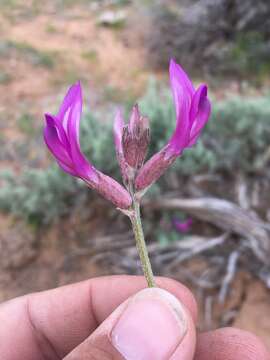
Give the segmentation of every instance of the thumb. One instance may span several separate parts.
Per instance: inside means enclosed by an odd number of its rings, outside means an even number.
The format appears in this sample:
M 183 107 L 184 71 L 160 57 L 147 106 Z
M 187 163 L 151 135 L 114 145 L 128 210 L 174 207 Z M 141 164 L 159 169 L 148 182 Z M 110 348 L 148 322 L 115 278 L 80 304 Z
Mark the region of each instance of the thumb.
M 122 359 L 131 360 L 148 360 L 152 359 L 159 360 L 189 360 L 193 359 L 195 347 L 195 327 L 188 310 L 171 293 L 159 288 L 149 288 L 141 291 L 121 304 L 89 337 L 69 354 L 66 356 L 65 360 L 113 360 L 118 360 Z

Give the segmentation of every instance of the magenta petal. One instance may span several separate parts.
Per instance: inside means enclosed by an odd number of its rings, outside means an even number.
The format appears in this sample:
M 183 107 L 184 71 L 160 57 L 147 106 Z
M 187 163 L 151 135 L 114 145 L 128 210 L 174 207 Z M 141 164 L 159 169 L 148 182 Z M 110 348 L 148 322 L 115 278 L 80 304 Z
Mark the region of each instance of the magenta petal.
M 46 125 L 44 129 L 44 139 L 49 149 L 57 160 L 65 164 L 70 167 L 72 167 L 72 163 L 68 153 L 59 138 L 59 135 L 57 127 L 54 121 L 53 117 L 46 115 Z
M 91 165 L 82 153 L 76 142 L 74 142 L 71 146 L 71 154 L 74 166 L 78 175 L 79 176 L 87 181 L 95 183 L 97 181 L 98 181 L 94 167 Z
M 77 82 L 77 83 L 71 86 L 68 91 L 63 101 L 57 116 L 56 116 L 58 120 L 61 124 L 68 138 L 69 134 L 69 130 L 68 129 L 70 121 L 70 116 L 72 109 L 74 106 L 78 108 L 79 109 L 79 113 L 77 118 L 76 119 L 72 119 L 71 123 L 75 122 L 76 123 L 75 130 L 76 136 L 79 142 L 79 123 L 82 110 L 82 96 L 80 82 Z
M 82 110 L 82 94 L 81 90 L 80 83 L 77 83 L 70 88 L 64 100 L 59 112 L 58 116 L 64 116 L 65 125 L 67 133 L 67 138 L 69 143 L 70 149 L 70 155 L 72 160 L 73 166 L 78 176 L 91 181 L 91 175 L 95 176 L 92 165 L 88 162 L 82 153 L 80 147 L 79 140 L 80 122 Z
M 73 176 L 77 177 L 78 175 L 76 171 L 72 168 L 68 166 L 59 160 L 57 160 L 57 162 L 60 168 L 62 168 L 63 171 Z
M 191 121 L 193 122 L 195 119 L 199 110 L 200 110 L 200 105 L 202 100 L 207 97 L 207 87 L 205 84 L 201 84 L 195 92 L 192 98 L 192 100 L 190 112 Z
M 66 114 L 67 122 L 67 133 L 69 140 L 69 141 L 74 140 L 76 140 L 79 147 L 79 145 L 80 123 L 82 111 L 82 93 L 80 83 L 79 83 L 75 85 L 74 84 L 76 92 L 75 90 L 73 94 L 72 102 L 70 105 L 70 109 L 67 115 Z
M 115 117 L 114 122 L 113 132 L 114 136 L 114 140 L 115 144 L 116 152 L 120 154 L 123 152 L 122 143 L 122 137 L 124 124 L 124 120 L 122 114 L 123 113 L 119 110 L 118 110 Z
M 58 113 L 57 116 L 57 117 L 63 121 L 66 113 L 71 106 L 74 102 L 74 100 L 77 96 L 81 89 L 80 82 L 77 82 L 77 83 L 71 86 L 67 92 L 62 103 Z
M 202 129 L 207 122 L 210 116 L 211 110 L 211 106 L 210 102 L 207 97 L 207 85 L 201 85 L 196 91 L 193 97 L 190 112 L 190 118 L 192 123 L 189 146 L 194 145 Z
M 68 150 L 72 163 L 72 168 L 77 175 L 78 176 L 86 180 L 86 181 L 93 182 L 97 181 L 96 173 L 93 167 L 87 160 L 82 153 L 80 147 L 79 138 L 80 126 L 80 122 L 82 111 L 82 93 L 80 84 L 79 82 L 72 86 L 71 86 L 66 95 L 56 118 L 60 121 L 63 128 L 67 136 Z
M 72 106 L 68 121 L 68 136 L 70 147 L 70 153 L 74 167 L 78 175 L 82 178 L 90 182 L 94 182 L 98 181 L 94 167 L 90 164 L 83 154 L 80 148 L 79 139 L 79 128 L 81 112 L 81 104 L 80 100 L 76 99 L 75 104 Z M 80 95 L 78 98 L 81 99 Z
M 169 73 L 170 71 L 170 79 L 176 111 L 176 127 L 174 132 L 169 142 L 168 147 L 167 156 L 176 155 L 180 155 L 184 148 L 188 145 L 190 133 L 191 126 L 190 117 L 190 107 L 193 95 L 195 91 L 193 85 L 184 71 L 174 60 L 171 59 Z
M 58 135 L 59 139 L 63 146 L 67 151 L 68 153 L 69 146 L 69 142 L 67 138 L 67 135 L 64 129 L 60 120 L 55 116 L 47 113 L 46 115 L 45 113 L 45 119 L 47 124 L 49 123 L 56 128 Z
M 187 75 L 181 67 L 172 59 L 171 58 L 169 70 L 170 76 L 170 81 L 175 105 L 176 113 L 176 118 L 178 118 L 181 110 L 182 100 L 183 97 L 189 99 L 190 104 L 194 91 L 195 93 L 195 90 L 192 84 Z
M 181 111 L 177 119 L 177 122 L 175 130 L 168 144 L 167 156 L 174 155 L 180 155 L 183 150 L 187 145 L 189 141 L 190 130 L 191 124 L 190 124 L 188 100 L 184 97 L 182 98 Z

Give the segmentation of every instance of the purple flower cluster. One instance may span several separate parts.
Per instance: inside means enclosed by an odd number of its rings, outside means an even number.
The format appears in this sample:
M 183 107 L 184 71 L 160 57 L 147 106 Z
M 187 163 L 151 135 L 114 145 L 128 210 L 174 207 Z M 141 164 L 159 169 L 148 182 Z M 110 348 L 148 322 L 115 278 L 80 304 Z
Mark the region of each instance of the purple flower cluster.
M 149 122 L 148 117 L 141 116 L 137 104 L 133 108 L 129 123 L 125 125 L 121 112 L 116 113 L 114 128 L 114 134 L 116 153 L 126 189 L 115 180 L 96 169 L 85 157 L 80 149 L 79 132 L 82 110 L 82 93 L 80 83 L 71 86 L 66 95 L 57 115 L 45 114 L 44 139 L 49 149 L 62 169 L 71 175 L 82 179 L 92 188 L 96 190 L 120 209 L 129 209 L 132 203 L 132 192 L 143 191 L 158 179 L 181 153 L 186 148 L 195 144 L 210 115 L 211 107 L 207 95 L 207 86 L 202 84 L 196 90 L 185 72 L 175 61 L 171 59 L 170 66 L 170 79 L 176 111 L 176 128 L 169 141 L 159 152 L 154 155 L 144 164 L 145 157 L 150 139 Z

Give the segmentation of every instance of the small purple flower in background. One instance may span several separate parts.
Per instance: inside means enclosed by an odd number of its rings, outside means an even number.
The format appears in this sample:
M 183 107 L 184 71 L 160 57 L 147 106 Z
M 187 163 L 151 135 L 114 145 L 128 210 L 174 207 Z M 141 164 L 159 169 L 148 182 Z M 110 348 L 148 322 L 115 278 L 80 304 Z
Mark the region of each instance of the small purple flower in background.
M 176 218 L 173 218 L 172 220 L 172 224 L 176 231 L 180 232 L 181 233 L 186 233 L 190 231 L 192 226 L 193 220 L 191 218 L 187 218 L 187 219 L 183 221 Z
M 187 75 L 181 67 L 173 60 L 171 60 L 169 69 L 171 86 L 173 95 L 176 113 L 176 127 L 174 132 L 167 145 L 151 158 L 145 164 L 136 177 L 135 186 L 137 191 L 143 190 L 149 186 L 159 178 L 183 151 L 186 148 L 195 144 L 199 136 L 201 131 L 209 119 L 211 108 L 210 102 L 207 97 L 207 85 L 201 84 L 196 91 Z
M 80 82 L 70 87 L 66 95 L 57 115 L 45 114 L 46 124 L 44 130 L 44 139 L 49 149 L 55 158 L 60 167 L 66 172 L 73 176 L 80 178 L 86 182 L 88 186 L 96 190 L 106 198 L 120 208 L 125 209 L 129 208 L 131 204 L 131 198 L 128 192 L 120 184 L 110 177 L 97 170 L 85 157 L 80 149 L 79 134 L 79 130 L 82 111 L 82 94 Z
M 137 104 L 133 107 L 129 122 L 126 126 L 121 111 L 117 112 L 114 123 L 114 139 L 117 158 L 126 189 L 115 180 L 96 169 L 85 157 L 80 148 L 79 134 L 82 111 L 82 93 L 80 83 L 71 86 L 65 97 L 57 115 L 45 114 L 44 140 L 60 167 L 67 173 L 83 180 L 91 188 L 97 191 L 129 217 L 131 221 L 144 273 L 149 287 L 156 286 L 144 238 L 140 215 L 140 198 L 147 188 L 158 179 L 182 152 L 186 148 L 195 144 L 210 115 L 211 107 L 207 95 L 207 85 L 200 85 L 196 91 L 182 67 L 171 60 L 170 67 L 170 79 L 176 111 L 176 128 L 167 145 L 144 164 L 150 139 L 149 122 L 148 118 L 141 115 Z M 178 232 L 188 232 L 192 223 L 192 218 L 182 222 L 177 219 L 173 219 L 173 224 Z

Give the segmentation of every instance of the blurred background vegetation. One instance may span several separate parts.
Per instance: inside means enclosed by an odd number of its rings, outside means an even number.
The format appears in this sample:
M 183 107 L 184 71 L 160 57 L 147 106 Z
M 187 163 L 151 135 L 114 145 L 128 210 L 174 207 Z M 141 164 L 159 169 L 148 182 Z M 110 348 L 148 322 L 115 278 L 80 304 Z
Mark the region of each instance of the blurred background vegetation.
M 168 61 L 172 56 L 189 72 L 195 83 L 208 82 L 213 107 L 212 116 L 197 145 L 185 153 L 148 193 L 148 203 L 164 198 L 216 198 L 230 201 L 269 229 L 270 215 L 270 4 L 268 0 L 168 0 L 110 0 L 90 1 L 51 0 L 44 2 L 33 0 L 0 0 L 0 142 L 1 146 L 0 159 L 0 299 L 4 300 L 27 292 L 40 290 L 97 275 L 128 272 L 139 273 L 137 257 L 133 253 L 133 243 L 121 252 L 121 261 L 115 254 L 130 236 L 128 221 L 81 182 L 63 173 L 54 163 L 42 141 L 43 112 L 56 112 L 68 86 L 80 78 L 84 91 L 84 115 L 81 125 L 81 138 L 83 150 L 95 167 L 121 181 L 113 147 L 112 125 L 116 107 L 123 106 L 127 119 L 132 105 L 137 101 L 142 113 L 150 117 L 151 131 L 150 156 L 164 145 L 174 129 L 175 117 L 168 81 Z M 188 210 L 151 209 L 146 206 L 143 212 L 147 239 L 152 247 L 158 246 L 158 257 L 174 248 L 176 261 L 179 255 L 178 246 L 185 248 L 185 241 L 196 243 L 195 237 L 204 237 L 205 242 L 225 231 L 232 242 L 217 251 L 212 249 L 201 256 L 196 256 L 185 263 L 185 274 L 181 269 L 182 263 L 170 269 L 165 262 L 158 266 L 157 273 L 177 278 L 193 288 L 197 295 L 201 311 L 200 327 L 204 329 L 222 325 L 233 324 L 255 332 L 267 340 L 269 347 L 270 321 L 263 330 L 258 327 L 258 316 L 264 316 L 266 306 L 270 309 L 269 295 L 270 273 L 269 263 L 255 261 L 256 265 L 251 270 L 244 261 L 253 257 L 249 247 L 232 227 L 224 229 L 214 222 L 205 220 L 193 214 L 193 225 L 187 234 L 178 233 L 172 224 L 172 218 L 185 219 L 190 216 Z M 219 300 L 230 255 L 235 251 L 239 252 L 239 261 L 223 304 Z M 263 304 L 262 314 L 258 308 L 258 298 Z M 123 233 L 127 234 L 122 244 L 120 240 Z

